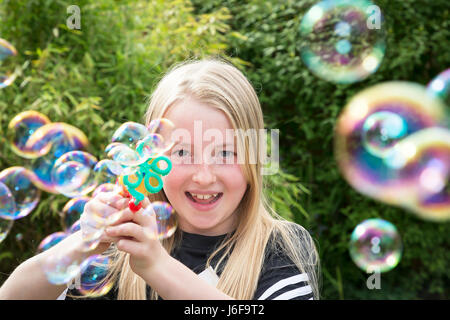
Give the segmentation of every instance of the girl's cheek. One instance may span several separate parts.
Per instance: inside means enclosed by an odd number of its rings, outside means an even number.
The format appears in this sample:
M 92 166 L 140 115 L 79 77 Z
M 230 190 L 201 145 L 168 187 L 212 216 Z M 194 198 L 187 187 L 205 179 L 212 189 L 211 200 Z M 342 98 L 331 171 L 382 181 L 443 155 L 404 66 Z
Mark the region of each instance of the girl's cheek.
M 186 171 L 181 166 L 177 165 L 173 165 L 171 170 L 169 174 L 163 177 L 162 176 L 163 183 L 165 187 L 170 188 L 176 187 L 176 186 L 181 184 L 185 179 L 184 175 L 185 175 Z

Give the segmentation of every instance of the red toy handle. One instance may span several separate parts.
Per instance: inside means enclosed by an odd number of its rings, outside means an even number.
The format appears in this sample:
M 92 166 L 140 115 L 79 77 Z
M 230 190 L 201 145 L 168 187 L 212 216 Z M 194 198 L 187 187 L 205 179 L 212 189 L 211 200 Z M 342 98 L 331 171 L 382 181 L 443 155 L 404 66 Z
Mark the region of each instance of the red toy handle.
M 136 201 L 130 194 L 127 190 L 123 189 L 121 193 L 122 195 L 123 196 L 130 199 L 128 205 L 129 209 L 134 213 L 138 211 L 142 208 L 142 202 L 141 202 L 137 205 L 135 205 L 135 201 Z
M 135 199 L 133 198 L 131 198 L 128 205 L 130 210 L 135 213 L 135 212 L 139 211 L 142 207 L 142 202 L 138 202 L 140 203 L 137 205 L 135 205 Z

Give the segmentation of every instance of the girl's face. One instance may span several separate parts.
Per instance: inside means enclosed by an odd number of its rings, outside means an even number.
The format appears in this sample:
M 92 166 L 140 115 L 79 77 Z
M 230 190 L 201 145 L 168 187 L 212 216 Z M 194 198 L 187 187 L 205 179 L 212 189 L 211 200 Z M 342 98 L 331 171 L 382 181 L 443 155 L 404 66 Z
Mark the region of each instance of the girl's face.
M 236 147 L 233 129 L 231 124 L 224 112 L 199 102 L 191 98 L 189 98 L 172 105 L 163 117 L 172 121 L 175 126 L 175 145 L 165 154 L 171 159 L 173 166 L 171 171 L 167 176 L 163 177 L 164 191 L 168 199 L 178 214 L 179 227 L 186 232 L 207 235 L 218 235 L 227 233 L 235 229 L 237 222 L 236 210 L 247 188 L 247 183 L 240 166 L 237 162 Z

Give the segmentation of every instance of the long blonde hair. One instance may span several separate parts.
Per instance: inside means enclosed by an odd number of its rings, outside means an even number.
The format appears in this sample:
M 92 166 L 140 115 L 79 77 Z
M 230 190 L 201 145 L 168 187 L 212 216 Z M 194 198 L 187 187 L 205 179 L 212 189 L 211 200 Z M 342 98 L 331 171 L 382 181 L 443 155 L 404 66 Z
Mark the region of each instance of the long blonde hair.
M 223 252 L 215 268 L 223 270 L 216 288 L 236 299 L 252 299 L 255 292 L 263 263 L 267 246 L 284 250 L 300 271 L 308 273 L 309 281 L 315 299 L 319 299 L 319 261 L 315 244 L 309 233 L 302 227 L 285 220 L 271 209 L 263 193 L 263 179 L 260 160 L 256 164 L 246 161 L 242 169 L 248 183 L 247 189 L 236 212 L 239 220 L 236 232 L 229 235 L 214 253 L 208 258 L 207 266 L 209 266 L 213 257 L 220 252 Z M 261 107 L 254 89 L 242 72 L 222 59 L 212 58 L 208 59 L 186 61 L 174 66 L 161 80 L 152 94 L 145 117 L 147 125 L 154 119 L 162 118 L 166 110 L 175 103 L 188 96 L 225 112 L 235 129 L 241 129 L 245 131 L 249 129 L 265 129 Z M 108 254 L 113 257 L 114 263 L 109 273 L 118 288 L 118 299 L 146 299 L 146 282 L 132 271 L 129 265 L 129 254 L 119 251 L 112 246 Z M 259 146 L 253 142 L 238 134 L 238 154 L 244 154 L 247 161 L 251 155 L 249 150 L 259 150 Z M 169 253 L 177 246 L 180 234 L 178 229 L 172 237 L 161 241 L 165 248 Z M 150 201 L 164 201 L 170 203 L 162 190 L 149 196 Z M 157 299 L 157 293 L 151 290 L 151 299 Z

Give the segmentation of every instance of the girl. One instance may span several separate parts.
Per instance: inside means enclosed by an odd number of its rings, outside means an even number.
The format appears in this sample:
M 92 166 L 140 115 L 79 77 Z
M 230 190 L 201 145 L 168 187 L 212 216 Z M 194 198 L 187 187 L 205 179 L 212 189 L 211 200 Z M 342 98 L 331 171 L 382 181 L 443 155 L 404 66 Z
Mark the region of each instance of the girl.
M 151 97 L 146 116 L 147 126 L 153 119 L 168 118 L 182 134 L 167 154 L 173 164 L 170 174 L 163 178 L 164 186 L 160 192 L 149 196 L 150 201 L 164 201 L 170 203 L 177 213 L 178 227 L 173 236 L 161 241 L 153 240 L 145 230 L 154 227 L 153 217 L 139 212 L 134 214 L 127 207 L 127 200 L 116 195 L 102 194 L 87 203 L 81 219 L 86 219 L 98 209 L 113 214 L 120 212 L 120 219 L 105 230 L 100 245 L 88 254 L 103 253 L 111 257 L 113 262 L 107 277 L 117 285 L 105 298 L 120 299 L 318 299 L 318 255 L 310 234 L 301 226 L 284 220 L 269 207 L 263 193 L 262 163 L 249 161 L 254 152 L 260 154 L 259 146 L 254 140 L 245 138 L 245 131 L 264 129 L 262 111 L 255 91 L 244 75 L 229 63 L 215 59 L 186 62 L 176 66 L 161 80 Z M 66 287 L 50 285 L 38 267 L 43 259 L 59 250 L 82 255 L 78 245 L 81 235 L 76 233 L 53 247 L 21 264 L 0 289 L 0 298 L 57 298 Z M 211 131 L 217 144 L 210 143 Z M 26 294 L 21 290 L 26 287 Z

